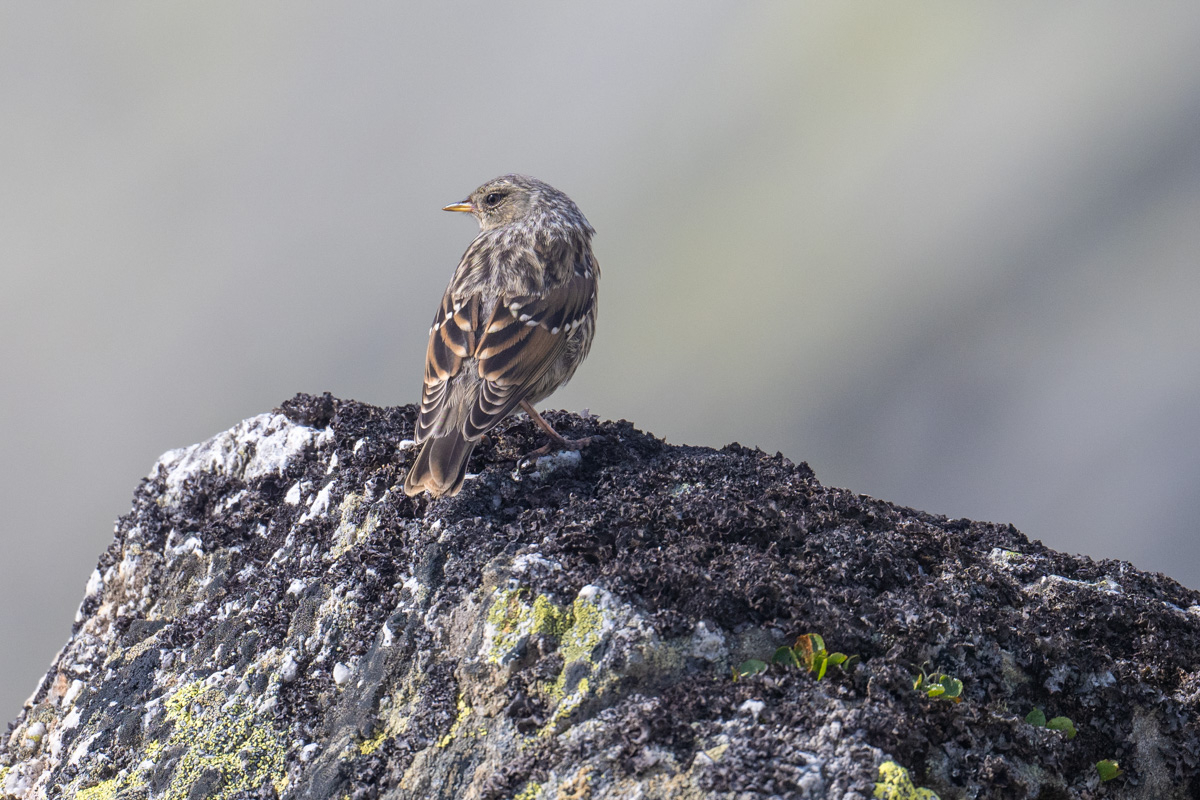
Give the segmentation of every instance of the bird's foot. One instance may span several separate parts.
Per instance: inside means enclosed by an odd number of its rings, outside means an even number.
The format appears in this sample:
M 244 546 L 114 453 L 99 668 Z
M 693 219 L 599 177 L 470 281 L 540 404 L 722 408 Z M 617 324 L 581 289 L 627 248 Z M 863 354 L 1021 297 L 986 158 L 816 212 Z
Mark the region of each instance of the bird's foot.
M 588 446 L 594 441 L 598 441 L 601 437 L 585 437 L 577 439 L 568 439 L 555 433 L 556 438 L 542 446 L 526 454 L 524 459 L 531 459 L 548 454 L 553 451 L 578 451 Z

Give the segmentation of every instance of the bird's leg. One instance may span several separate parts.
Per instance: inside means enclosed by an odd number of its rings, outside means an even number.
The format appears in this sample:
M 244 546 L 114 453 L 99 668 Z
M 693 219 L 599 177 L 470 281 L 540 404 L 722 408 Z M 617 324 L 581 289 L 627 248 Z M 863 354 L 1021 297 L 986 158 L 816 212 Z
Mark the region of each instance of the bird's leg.
M 567 439 L 561 435 L 526 401 L 522 399 L 520 406 L 529 416 L 553 441 L 527 454 L 526 458 L 547 454 L 554 448 L 569 450 L 579 450 L 591 443 L 593 437 L 588 437 L 577 439 Z

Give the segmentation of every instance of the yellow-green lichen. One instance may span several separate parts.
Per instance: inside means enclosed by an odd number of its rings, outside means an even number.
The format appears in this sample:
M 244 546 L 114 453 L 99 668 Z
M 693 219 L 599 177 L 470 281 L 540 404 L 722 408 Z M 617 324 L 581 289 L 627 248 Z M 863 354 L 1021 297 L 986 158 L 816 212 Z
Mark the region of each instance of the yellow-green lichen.
M 152 760 L 148 757 L 131 769 L 124 770 L 115 777 L 94 785 L 78 789 L 74 795 L 75 800 L 117 800 L 128 797 L 139 789 L 144 789 L 147 785 L 147 775 L 154 765 Z
M 490 630 L 492 642 L 487 659 L 493 663 L 501 663 L 531 629 L 531 609 L 522 601 L 523 589 L 497 590 L 493 603 L 487 612 L 487 624 Z
M 570 614 L 554 604 L 544 595 L 540 595 L 535 598 L 532 610 L 533 616 L 532 632 L 558 637 L 563 635 L 572 623 Z
M 530 781 L 520 792 L 514 796 L 513 800 L 536 800 L 540 795 L 542 791 L 542 787 L 540 783 Z
M 362 504 L 362 496 L 353 493 L 346 496 L 340 506 L 340 523 L 333 535 L 332 546 L 325 557 L 328 560 L 337 560 L 359 543 L 367 539 L 379 526 L 381 519 L 379 511 L 372 507 L 360 523 L 354 523 L 353 518 Z
M 382 730 L 371 738 L 360 743 L 358 747 L 358 751 L 360 755 L 369 756 L 383 744 L 387 737 L 387 730 Z
M 915 786 L 910 777 L 907 769 L 892 761 L 887 761 L 879 766 L 879 781 L 875 783 L 873 797 L 877 800 L 938 800 L 938 795 L 930 789 Z
M 592 768 L 589 764 L 581 767 L 575 775 L 559 787 L 557 800 L 586 800 L 591 797 L 592 790 L 590 776 Z
M 605 614 L 599 603 L 589 597 L 577 597 L 569 608 L 560 607 L 546 596 L 538 595 L 528 602 L 526 588 L 498 590 L 487 614 L 490 642 L 487 659 L 493 663 L 503 663 L 515 653 L 523 638 L 538 634 L 558 639 L 564 667 L 553 682 L 542 684 L 541 689 L 556 706 L 553 714 L 540 731 L 541 735 L 548 735 L 588 697 L 592 690 L 587 677 L 581 678 L 571 691 L 567 692 L 568 667 L 579 662 L 594 668 L 593 652 L 603 639 L 606 625 Z M 442 747 L 455 735 L 457 728 L 453 729 L 440 743 Z
M 280 793 L 286 784 L 285 764 L 286 740 L 268 721 L 256 719 L 253 711 L 239 697 L 229 698 L 225 692 L 200 680 L 185 685 L 168 698 L 165 704 L 167 717 L 175 723 L 165 748 L 184 747 L 165 796 L 169 800 L 181 800 L 188 797 L 193 785 L 202 775 L 220 772 L 219 788 L 208 796 L 214 800 L 223 800 L 241 792 L 254 789 L 269 781 Z
M 121 782 L 119 778 L 114 778 L 102 782 L 93 786 L 82 789 L 75 794 L 75 800 L 115 800 L 118 796 L 118 790 L 124 788 L 119 785 Z
M 591 663 L 591 653 L 601 641 L 604 624 L 603 612 L 598 604 L 580 597 L 575 600 L 572 606 L 570 621 L 561 636 L 561 651 L 566 664 L 582 660 Z
M 457 699 L 457 705 L 458 713 L 448 733 L 441 738 L 437 743 L 437 747 L 443 748 L 449 745 L 458 734 L 460 729 L 470 714 L 472 710 L 470 706 L 466 701 L 464 697 L 460 694 Z
M 487 614 L 487 620 L 491 636 L 491 646 L 488 653 L 488 660 L 493 663 L 502 663 L 511 655 L 525 637 L 536 634 L 558 637 L 564 636 L 574 624 L 574 609 L 562 609 L 545 595 L 537 595 L 530 604 L 525 599 L 529 591 L 522 588 L 498 590 Z

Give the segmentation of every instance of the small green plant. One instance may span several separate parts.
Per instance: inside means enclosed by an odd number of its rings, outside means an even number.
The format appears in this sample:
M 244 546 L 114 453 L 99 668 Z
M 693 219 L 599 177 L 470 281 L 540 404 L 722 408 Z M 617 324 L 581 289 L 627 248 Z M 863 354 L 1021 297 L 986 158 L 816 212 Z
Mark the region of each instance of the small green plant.
M 758 659 L 749 659 L 732 669 L 734 682 L 737 682 L 739 679 L 759 674 L 768 670 L 768 663 Z
M 1096 763 L 1096 768 L 1102 782 L 1106 782 L 1120 776 L 1123 772 L 1120 768 L 1117 761 L 1104 759 Z
M 1064 716 L 1057 716 L 1047 721 L 1045 714 L 1040 708 L 1035 707 L 1025 718 L 1026 722 L 1036 727 L 1043 727 L 1065 733 L 1068 740 L 1075 738 L 1077 732 L 1071 719 Z
M 961 680 L 947 674 L 939 672 L 928 674 L 922 669 L 915 679 L 913 686 L 914 690 L 921 692 L 932 698 L 941 698 L 956 703 L 962 702 L 963 684 Z
M 815 674 L 818 681 L 824 677 L 829 666 L 834 665 L 845 671 L 852 670 L 859 660 L 857 655 L 847 655 L 839 652 L 829 653 L 826 648 L 822 637 L 814 632 L 800 636 L 793 646 L 783 646 L 777 649 L 771 659 L 770 664 L 803 669 Z M 766 671 L 769 666 L 766 662 L 756 659 L 750 659 L 732 669 L 734 681 Z
M 839 652 L 831 653 L 827 651 L 822 637 L 814 632 L 800 636 L 792 647 L 784 646 L 777 649 L 772 659 L 772 663 L 804 669 L 811 673 L 815 673 L 818 681 L 822 679 L 830 665 L 838 666 L 845 671 L 851 670 L 860 658 L 856 655 L 848 656 Z

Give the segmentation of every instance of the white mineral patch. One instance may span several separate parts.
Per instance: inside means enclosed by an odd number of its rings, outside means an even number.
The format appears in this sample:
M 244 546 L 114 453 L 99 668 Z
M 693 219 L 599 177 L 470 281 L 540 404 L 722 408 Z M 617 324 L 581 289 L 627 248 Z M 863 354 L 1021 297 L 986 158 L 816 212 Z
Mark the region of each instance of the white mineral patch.
M 280 668 L 280 680 L 284 683 L 290 683 L 297 677 L 298 671 L 298 665 L 292 653 L 288 652 L 285 656 Z
M 578 467 L 582 461 L 582 454 L 576 450 L 563 450 L 535 459 L 535 472 L 544 477 L 554 472 L 564 470 L 572 470 Z
M 303 593 L 307 585 L 303 580 L 297 579 L 292 579 L 287 590 L 287 594 L 299 595 Z
M 300 482 L 298 482 L 291 487 L 290 487 L 284 498 L 285 502 L 292 505 L 298 505 L 301 500 L 301 487 Z
M 336 685 L 340 686 L 346 683 L 352 675 L 352 669 L 341 662 L 337 662 L 334 666 L 332 672 L 333 679 Z
M 1066 577 L 1054 574 L 1044 576 L 1037 581 L 1024 587 L 1025 591 L 1034 593 L 1047 590 L 1053 587 L 1060 586 L 1068 588 L 1088 589 L 1113 594 L 1122 594 L 1122 587 L 1110 577 L 1106 576 L 1094 582 L 1089 582 L 1066 578 Z
M 298 521 L 299 524 L 324 515 L 328 512 L 330 500 L 330 492 L 336 481 L 330 481 L 327 485 L 322 488 L 309 503 L 309 509 L 301 517 Z
M 70 685 L 64 695 L 62 701 L 62 707 L 68 707 L 72 706 L 81 694 L 84 688 L 84 684 L 82 680 L 76 679 Z
M 81 718 L 78 709 L 72 709 L 55 728 L 48 738 L 51 757 L 56 761 L 60 760 L 63 744 L 63 738 L 65 734 L 75 728 L 79 723 Z
M 752 717 L 757 720 L 761 714 L 765 707 L 765 702 L 758 700 L 748 699 L 741 704 L 738 711 L 747 713 Z
M 272 474 L 281 475 L 291 461 L 311 445 L 321 447 L 332 441 L 333 433 L 329 428 L 320 431 L 291 422 L 287 417 L 277 414 L 263 414 L 250 418 L 202 443 L 167 452 L 158 459 L 149 477 L 163 476 L 167 486 L 165 498 L 170 505 L 178 501 L 185 483 L 199 474 L 207 472 L 250 480 Z
M 691 651 L 694 656 L 712 662 L 719 661 L 726 657 L 728 651 L 725 645 L 725 638 L 719 627 L 710 628 L 706 622 L 700 620 L 695 627 L 691 641 Z
M 102 731 L 97 731 L 83 740 L 72 750 L 72 754 L 68 761 L 69 766 L 78 766 L 81 760 L 88 755 L 92 742 L 99 736 Z
M 46 734 L 47 727 L 43 722 L 37 721 L 28 726 L 24 734 L 25 746 L 31 748 L 36 746 Z
M 246 494 L 246 490 L 241 490 L 227 498 L 220 504 L 220 509 L 223 511 L 228 511 L 236 506 Z
M 394 635 L 388 624 L 386 622 L 382 627 L 381 631 L 382 635 L 382 643 L 384 647 L 389 647 L 393 644 Z
M 409 439 L 402 439 L 398 444 L 398 449 L 401 451 L 406 451 L 415 448 L 417 444 L 415 440 Z
M 0 787 L 5 796 L 23 797 L 30 796 L 30 792 L 32 788 L 29 778 L 25 770 L 28 768 L 23 765 L 9 771 Z
M 202 556 L 204 553 L 202 540 L 195 536 L 189 536 L 181 543 L 177 545 L 171 545 L 169 536 L 166 550 L 172 559 L 177 558 L 185 554 L 192 553 Z
M 560 563 L 547 559 L 537 552 L 520 555 L 513 559 L 511 568 L 512 572 L 519 574 L 525 573 L 531 569 L 536 568 L 552 571 L 561 571 L 562 567 Z
M 89 597 L 97 595 L 103 590 L 104 582 L 101 574 L 98 569 L 94 569 L 87 583 L 84 596 Z

